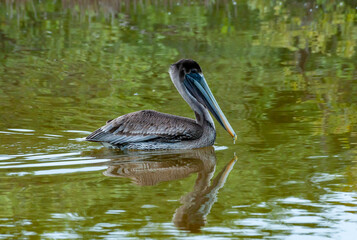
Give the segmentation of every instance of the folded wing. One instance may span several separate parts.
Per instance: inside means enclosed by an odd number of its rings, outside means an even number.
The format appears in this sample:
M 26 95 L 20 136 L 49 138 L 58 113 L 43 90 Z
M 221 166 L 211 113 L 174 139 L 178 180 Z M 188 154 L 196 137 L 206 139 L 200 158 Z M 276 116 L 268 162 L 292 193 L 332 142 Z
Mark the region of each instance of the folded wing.
M 85 138 L 87 141 L 100 142 L 105 142 L 114 145 L 123 145 L 134 142 L 155 141 L 176 142 L 186 140 L 193 140 L 199 138 L 202 134 L 202 127 L 196 123 L 193 119 L 158 112 L 150 110 L 145 110 L 127 114 L 107 122 L 107 124 L 98 129 Z

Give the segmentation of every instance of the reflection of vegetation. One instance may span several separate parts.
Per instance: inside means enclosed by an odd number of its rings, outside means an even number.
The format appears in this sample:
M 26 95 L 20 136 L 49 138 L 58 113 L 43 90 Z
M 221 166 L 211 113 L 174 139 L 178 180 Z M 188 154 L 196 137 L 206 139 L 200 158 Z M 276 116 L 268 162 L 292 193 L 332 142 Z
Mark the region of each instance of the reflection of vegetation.
M 313 1 L 309 2 L 291 1 L 287 2 L 283 1 L 277 1 L 272 4 L 268 1 L 258 1 L 249 1 L 249 6 L 253 9 L 259 10 L 259 17 L 263 19 L 258 39 L 253 42 L 256 44 L 262 44 L 275 47 L 283 47 L 294 51 L 308 46 L 313 53 L 337 54 L 342 57 L 352 57 L 355 53 L 357 27 L 355 26 L 356 16 L 356 12 L 355 8 L 340 1 Z
M 38 4 L 34 1 L 17 1 L 1 3 L 1 21 L 7 23 L 0 28 L 0 41 L 3 46 L 0 71 L 3 80 L 0 98 L 8 114 L 2 116 L 2 125 L 6 126 L 13 120 L 30 113 L 38 117 L 39 124 L 66 128 L 70 123 L 84 128 L 84 123 L 98 125 L 91 120 L 103 120 L 112 117 L 113 110 L 117 115 L 147 107 L 168 112 L 180 96 L 167 94 L 174 90 L 166 72 L 168 65 L 181 57 L 191 57 L 197 59 L 207 71 L 208 78 L 222 80 L 223 76 L 230 81 L 211 82 L 212 87 L 219 97 L 227 94 L 224 108 L 248 118 L 257 116 L 271 120 L 285 118 L 276 111 L 291 109 L 293 115 L 292 122 L 306 122 L 316 135 L 348 133 L 356 124 L 356 106 L 354 94 L 356 85 L 351 82 L 355 77 L 356 65 L 356 4 L 352 1 L 246 1 L 206 1 L 191 3 L 184 1 L 137 1 L 74 1 L 69 0 Z M 49 111 L 55 115 L 53 105 L 63 109 L 61 120 L 46 117 Z M 320 116 L 296 112 L 294 107 L 322 111 Z M 284 94 L 290 92 L 295 96 L 284 104 Z M 17 112 L 8 111 L 16 104 Z M 248 103 L 248 113 L 241 103 Z M 178 109 L 178 114 L 192 116 Z M 168 103 L 168 107 L 154 103 Z M 237 100 L 236 95 L 244 97 Z
M 356 125 L 357 121 L 356 117 L 357 109 L 356 103 L 351 95 L 347 98 L 345 95 L 350 87 L 355 88 L 350 81 L 354 79 L 356 67 L 353 63 L 356 59 L 356 45 L 357 41 L 356 10 L 355 5 L 339 1 L 295 2 L 285 3 L 279 0 L 272 5 L 265 1 L 251 1 L 249 6 L 253 9 L 258 9 L 263 24 L 258 37 L 253 44 L 290 49 L 301 56 L 301 50 L 305 48 L 312 55 L 309 61 L 313 63 L 308 69 L 315 69 L 303 73 L 298 79 L 287 67 L 284 73 L 285 77 L 295 79 L 291 82 L 294 90 L 304 89 L 308 91 L 310 96 L 303 96 L 297 101 L 306 104 L 315 103 L 320 107 L 323 113 L 322 117 L 316 120 L 314 125 L 318 126 L 316 134 L 323 134 L 328 133 L 341 134 L 350 132 L 352 127 Z M 321 67 L 333 69 L 337 75 L 325 76 L 321 75 Z M 310 116 L 298 117 L 299 121 L 309 121 Z M 337 57 L 352 59 L 345 61 L 338 61 Z M 341 77 L 345 81 L 338 81 Z
M 228 95 L 229 108 L 236 112 L 245 111 L 238 103 L 232 91 L 227 93 L 225 89 L 237 89 L 237 94 L 247 97 L 254 115 L 269 116 L 279 108 L 274 101 L 280 98 L 278 90 L 306 92 L 288 104 L 319 106 L 323 114 L 312 121 L 309 116 L 295 116 L 295 120 L 302 122 L 307 121 L 311 123 L 317 134 L 333 133 L 338 134 L 347 133 L 356 123 L 356 107 L 353 94 L 355 86 L 351 82 L 356 72 L 356 4 L 352 1 L 252 1 L 242 2 L 228 1 L 206 1 L 191 3 L 184 1 L 134 1 L 69 1 L 39 3 L 32 1 L 9 1 L 1 4 L 1 21 L 7 23 L 0 28 L 0 40 L 3 47 L 0 72 L 3 80 L 0 97 L 5 108 L 10 110 L 16 102 L 17 111 L 2 117 L 2 124 L 6 126 L 8 122 L 30 112 L 39 116 L 40 122 L 46 119 L 48 125 L 57 125 L 58 120 L 46 118 L 42 109 L 50 111 L 56 105 L 66 109 L 60 124 L 64 127 L 82 120 L 81 125 L 93 117 L 92 113 L 81 110 L 84 105 L 101 112 L 98 117 L 103 120 L 108 118 L 114 104 L 117 115 L 134 109 L 163 107 L 153 106 L 154 102 L 168 102 L 169 94 L 173 89 L 166 73 L 168 64 L 183 56 L 196 57 L 208 70 L 211 79 L 222 79 L 222 71 L 230 81 L 212 84 L 219 96 Z M 74 102 L 79 108 L 72 108 Z M 328 68 L 328 75 L 324 74 Z
M 347 171 L 348 180 L 356 190 L 355 167 L 350 162 L 356 162 L 357 88 L 356 80 L 357 64 L 357 26 L 356 1 L 282 1 L 275 0 L 231 1 L 177 1 L 30 1 L 4 1 L 0 3 L 0 131 L 9 128 L 27 128 L 36 130 L 33 136 L 17 135 L 1 135 L 0 141 L 9 144 L 1 149 L 6 154 L 27 153 L 31 147 L 41 152 L 51 144 L 68 149 L 68 140 L 72 136 L 59 131 L 65 129 L 94 130 L 98 123 L 128 112 L 148 108 L 192 117 L 175 90 L 168 77 L 167 70 L 169 64 L 184 56 L 197 59 L 203 68 L 210 86 L 233 126 L 239 130 L 239 144 L 234 146 L 222 129 L 218 129 L 218 145 L 230 146 L 228 150 L 218 152 L 218 159 L 228 159 L 236 149 L 244 149 L 237 171 L 231 175 L 232 181 L 213 209 L 220 212 L 229 211 L 233 204 L 248 205 L 247 212 L 257 210 L 249 204 L 269 203 L 270 199 L 302 195 L 302 198 L 317 201 L 330 185 L 310 183 L 311 175 L 318 172 L 334 175 Z M 9 182 L 7 195 L 1 198 L 0 211 L 5 213 L 4 217 L 20 216 L 34 220 L 38 227 L 22 225 L 14 220 L 14 225 L 18 224 L 18 230 L 35 230 L 40 234 L 46 228 L 52 230 L 47 221 L 55 210 L 60 213 L 74 212 L 85 219 L 77 232 L 88 238 L 92 237 L 87 230 L 96 222 L 124 222 L 123 226 L 100 229 L 109 232 L 118 228 L 137 231 L 155 220 L 160 223 L 165 222 L 166 212 L 172 213 L 179 205 L 167 207 L 167 188 L 172 190 L 170 199 L 177 199 L 191 187 L 190 179 L 173 184 L 167 183 L 158 186 L 158 194 L 150 189 L 146 190 L 129 184 L 120 189 L 115 187 L 116 181 L 105 180 L 98 182 L 97 173 L 87 173 L 80 177 L 75 173 L 64 176 L 26 176 L 15 178 L 6 175 L 3 179 Z M 50 141 L 39 141 L 38 132 L 60 134 L 63 138 Z M 137 203 L 146 203 L 148 198 L 156 202 L 164 210 L 138 208 Z M 117 215 L 105 214 L 116 201 L 126 212 Z M 79 226 L 69 217 L 59 224 L 64 232 L 68 226 Z M 236 221 L 237 215 L 226 213 L 225 221 Z M 273 208 L 266 205 L 262 211 L 268 212 Z M 92 220 L 91 216 L 99 216 L 104 218 Z M 219 221 L 214 213 L 208 216 Z M 84 144 L 73 149 L 86 148 Z M 145 218 L 154 215 L 153 221 Z M 55 149 L 56 153 L 61 153 L 62 149 Z M 46 191 L 54 195 L 50 199 Z M 235 204 L 229 196 L 235 196 Z M 283 216 L 272 216 L 279 220 Z M 243 219 L 246 213 L 239 213 Z

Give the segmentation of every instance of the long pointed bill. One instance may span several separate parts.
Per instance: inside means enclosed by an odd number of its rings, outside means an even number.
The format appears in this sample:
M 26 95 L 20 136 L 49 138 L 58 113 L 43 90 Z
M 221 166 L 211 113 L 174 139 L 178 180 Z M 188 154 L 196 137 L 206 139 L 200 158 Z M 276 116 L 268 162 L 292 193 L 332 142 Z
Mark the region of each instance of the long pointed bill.
M 233 137 L 234 141 L 238 138 L 233 129 L 228 121 L 222 111 L 209 88 L 207 83 L 203 75 L 198 73 L 190 73 L 185 75 L 184 84 L 190 93 L 192 95 L 202 104 L 206 106 L 212 114 L 227 132 Z

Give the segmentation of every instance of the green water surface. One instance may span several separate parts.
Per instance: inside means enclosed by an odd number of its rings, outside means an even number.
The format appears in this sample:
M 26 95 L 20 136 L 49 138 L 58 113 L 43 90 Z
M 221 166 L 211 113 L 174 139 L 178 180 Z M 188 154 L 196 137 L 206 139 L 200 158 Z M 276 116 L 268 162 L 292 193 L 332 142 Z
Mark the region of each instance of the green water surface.
M 355 239 L 357 231 L 357 4 L 354 0 L 287 1 L 282 0 L 186 1 L 82 1 L 66 0 L 60 1 L 14 0 L 0 2 L 0 239 L 289 239 Z M 182 58 L 191 58 L 200 63 L 209 86 L 238 136 L 235 145 L 229 135 L 216 121 L 217 137 L 215 147 L 188 151 L 134 152 L 130 153 L 108 150 L 95 143 L 86 142 L 82 139 L 110 119 L 134 111 L 149 109 L 193 118 L 194 114 L 175 89 L 168 75 L 168 66 Z

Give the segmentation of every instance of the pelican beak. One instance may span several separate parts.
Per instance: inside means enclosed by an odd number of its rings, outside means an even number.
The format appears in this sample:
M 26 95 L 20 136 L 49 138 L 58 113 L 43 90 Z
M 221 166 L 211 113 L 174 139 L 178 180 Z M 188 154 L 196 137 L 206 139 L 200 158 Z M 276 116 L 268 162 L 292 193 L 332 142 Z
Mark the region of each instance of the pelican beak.
M 191 95 L 195 97 L 200 103 L 207 107 L 212 114 L 222 126 L 233 138 L 235 143 L 237 136 L 230 124 L 226 118 L 214 97 L 203 75 L 199 73 L 192 73 L 192 72 L 185 75 L 183 83 Z

